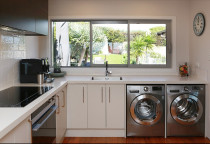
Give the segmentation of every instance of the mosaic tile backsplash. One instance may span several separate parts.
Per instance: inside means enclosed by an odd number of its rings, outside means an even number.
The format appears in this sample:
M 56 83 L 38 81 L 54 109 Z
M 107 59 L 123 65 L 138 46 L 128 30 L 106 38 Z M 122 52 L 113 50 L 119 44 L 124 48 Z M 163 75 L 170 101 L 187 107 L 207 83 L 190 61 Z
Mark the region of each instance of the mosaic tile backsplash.
M 26 58 L 26 51 L 25 40 L 25 36 L 14 34 L 13 33 L 0 30 L 0 90 L 7 88 L 14 85 L 15 82 L 16 84 L 19 80 L 19 60 L 25 58 Z

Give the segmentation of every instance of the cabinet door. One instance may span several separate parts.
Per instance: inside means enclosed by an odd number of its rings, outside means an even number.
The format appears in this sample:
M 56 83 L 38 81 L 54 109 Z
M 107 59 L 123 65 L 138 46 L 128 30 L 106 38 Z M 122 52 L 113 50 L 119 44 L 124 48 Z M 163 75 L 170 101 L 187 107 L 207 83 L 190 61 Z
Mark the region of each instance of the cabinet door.
M 89 84 L 88 87 L 88 128 L 104 128 L 106 127 L 105 122 L 105 85 L 95 84 Z
M 35 19 L 33 15 L 33 5 L 31 0 L 20 0 L 16 1 L 12 0 L 1 0 L 0 9 L 0 24 L 6 26 L 7 26 L 21 30 L 27 30 L 25 31 L 35 32 Z
M 62 126 L 63 132 L 65 137 L 65 133 L 67 128 L 67 101 L 66 103 L 67 97 L 67 85 L 62 91 L 63 95 L 63 99 L 62 112 L 63 121 Z
M 26 35 L 48 35 L 48 0 L 20 0 L 16 1 L 12 0 L 1 0 L 0 9 L 0 25 L 6 26 L 20 30 L 24 30 Z
M 66 113 L 66 88 L 63 89 L 63 90 L 58 93 L 56 94 L 58 95 L 56 95 L 58 99 L 57 98 L 57 102 L 58 108 L 56 114 L 56 143 L 62 143 L 63 139 L 65 135 L 66 129 L 66 118 L 67 120 Z
M 32 133 L 31 128 L 32 130 L 31 123 L 31 118 L 29 117 L 27 118 L 20 124 L 15 128 L 15 143 L 31 143 L 32 141 Z
M 21 123 L 5 136 L 1 139 L 0 138 L 0 143 L 31 143 L 32 141 L 31 134 L 32 136 L 31 129 L 31 124 L 30 117 L 27 118 L 23 121 Z
M 36 33 L 44 35 L 48 35 L 48 0 L 33 0 L 35 6 L 34 6 L 35 8 L 34 13 L 35 11 L 34 17 L 35 15 L 35 29 Z
M 125 103 L 124 104 L 125 94 L 125 89 L 124 85 L 106 85 L 106 93 L 107 111 L 107 128 L 124 128 L 124 122 L 125 116 L 124 118 L 125 111 L 124 107 Z
M 5 136 L 1 139 L 0 138 L 0 142 L 1 144 L 4 143 L 15 143 L 15 140 L 14 136 L 15 138 L 14 134 L 15 134 L 14 130 L 11 131 Z
M 67 94 L 68 94 L 67 99 L 67 128 L 87 128 L 87 87 L 86 85 L 78 84 L 70 84 L 68 85 Z

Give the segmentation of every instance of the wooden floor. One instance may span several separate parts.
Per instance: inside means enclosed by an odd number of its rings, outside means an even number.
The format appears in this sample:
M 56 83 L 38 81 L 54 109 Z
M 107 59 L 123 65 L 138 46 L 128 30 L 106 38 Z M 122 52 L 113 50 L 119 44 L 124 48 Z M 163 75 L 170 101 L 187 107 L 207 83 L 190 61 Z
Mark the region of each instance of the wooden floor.
M 196 137 L 171 137 L 164 139 L 166 138 L 151 137 L 153 138 L 126 138 L 108 137 L 110 138 L 104 137 L 106 138 L 102 137 L 65 137 L 63 143 L 173 143 L 177 144 L 178 143 L 188 143 L 190 144 L 195 143 L 210 144 L 210 140 L 206 138 Z

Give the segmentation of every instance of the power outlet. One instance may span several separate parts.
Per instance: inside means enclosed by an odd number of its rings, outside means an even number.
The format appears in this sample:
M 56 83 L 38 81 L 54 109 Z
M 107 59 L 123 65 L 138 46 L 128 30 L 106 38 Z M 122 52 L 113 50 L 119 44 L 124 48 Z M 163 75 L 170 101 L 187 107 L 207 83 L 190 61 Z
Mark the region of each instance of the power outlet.
M 195 63 L 195 68 L 198 69 L 200 68 L 200 64 L 198 63 L 199 62 Z

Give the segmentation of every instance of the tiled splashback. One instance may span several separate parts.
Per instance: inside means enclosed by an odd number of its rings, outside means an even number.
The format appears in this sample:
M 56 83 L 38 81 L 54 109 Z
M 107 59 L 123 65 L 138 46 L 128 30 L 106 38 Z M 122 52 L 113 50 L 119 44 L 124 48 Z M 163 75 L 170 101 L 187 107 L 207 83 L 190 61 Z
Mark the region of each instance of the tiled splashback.
M 17 35 L 10 32 L 2 31 L 0 31 L 0 90 L 4 89 L 13 85 L 19 81 L 19 60 L 25 58 L 26 58 L 26 51 L 25 40 L 25 36 Z
M 25 58 L 26 54 L 25 42 L 25 38 L 24 36 L 16 35 L 13 34 L 9 32 L 4 31 L 0 31 L 0 53 L 1 53 L 0 57 L 1 61 L 3 58 L 3 60 L 8 59 L 18 59 Z

